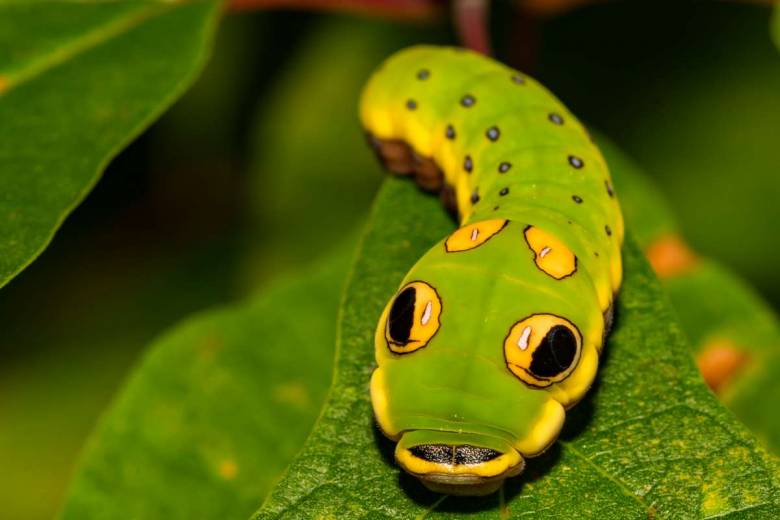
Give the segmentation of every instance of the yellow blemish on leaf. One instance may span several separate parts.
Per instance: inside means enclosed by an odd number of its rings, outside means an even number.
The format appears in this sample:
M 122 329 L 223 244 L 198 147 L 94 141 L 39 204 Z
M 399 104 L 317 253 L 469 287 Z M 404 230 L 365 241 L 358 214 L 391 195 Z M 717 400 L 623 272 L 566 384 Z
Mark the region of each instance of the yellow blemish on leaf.
M 0 75 L 0 95 L 1 95 L 7 90 L 8 84 L 9 83 L 7 77 Z
M 311 406 L 311 400 L 308 392 L 304 385 L 299 381 L 292 381 L 280 384 L 274 387 L 273 391 L 274 399 L 281 404 L 290 405 L 300 408 L 305 408 Z
M 238 467 L 235 461 L 231 459 L 226 459 L 221 462 L 218 470 L 219 474 L 223 479 L 228 480 L 233 480 L 237 475 L 238 471 Z
M 719 494 L 717 489 L 713 489 L 714 486 L 710 484 L 705 484 L 702 489 L 703 493 L 703 498 L 701 506 L 701 516 L 704 517 L 714 515 L 722 512 L 728 510 L 729 506 L 728 500 L 723 495 Z

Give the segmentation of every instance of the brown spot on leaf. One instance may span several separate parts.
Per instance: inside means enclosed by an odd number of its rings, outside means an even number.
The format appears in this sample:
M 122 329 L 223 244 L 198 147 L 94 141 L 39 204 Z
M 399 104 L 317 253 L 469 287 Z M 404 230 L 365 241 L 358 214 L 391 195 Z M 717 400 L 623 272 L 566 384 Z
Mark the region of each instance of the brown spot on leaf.
M 213 335 L 209 335 L 203 339 L 198 347 L 197 351 L 202 361 L 209 361 L 213 359 L 215 355 L 224 345 L 221 339 Z

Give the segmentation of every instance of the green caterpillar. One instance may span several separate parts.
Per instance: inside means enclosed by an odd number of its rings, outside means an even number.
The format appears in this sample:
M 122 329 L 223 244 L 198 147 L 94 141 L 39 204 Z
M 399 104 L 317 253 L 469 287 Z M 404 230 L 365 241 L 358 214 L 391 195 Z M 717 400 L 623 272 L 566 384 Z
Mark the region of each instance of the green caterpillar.
M 555 97 L 534 80 L 486 57 L 462 49 L 421 46 L 401 51 L 388 59 L 371 77 L 362 94 L 360 109 L 362 123 L 385 166 L 398 174 L 413 174 L 422 188 L 439 192 L 445 204 L 458 212 L 460 228 L 429 250 L 411 269 L 381 315 L 375 337 L 377 367 L 371 379 L 371 398 L 376 419 L 384 435 L 398 442 L 394 455 L 399 465 L 434 491 L 475 496 L 494 492 L 506 478 L 522 472 L 526 458 L 540 454 L 554 442 L 565 420 L 565 410 L 580 401 L 594 380 L 604 339 L 611 323 L 612 301 L 620 286 L 623 221 L 605 161 L 582 125 Z

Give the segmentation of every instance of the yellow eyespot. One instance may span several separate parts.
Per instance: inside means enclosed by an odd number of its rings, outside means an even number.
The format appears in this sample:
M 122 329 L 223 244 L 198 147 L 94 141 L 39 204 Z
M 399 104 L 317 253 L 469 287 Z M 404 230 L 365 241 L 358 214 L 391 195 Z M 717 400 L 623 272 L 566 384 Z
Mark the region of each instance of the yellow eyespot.
M 525 239 L 529 247 L 534 253 L 534 260 L 538 268 L 548 275 L 558 280 L 572 275 L 577 269 L 577 259 L 573 252 L 560 240 L 551 234 L 534 226 L 527 226 L 524 231 Z
M 385 335 L 388 347 L 392 352 L 400 354 L 407 354 L 423 347 L 427 344 L 439 329 L 442 307 L 441 300 L 436 290 L 426 282 L 416 281 L 408 284 L 401 289 L 392 301 L 387 316 Z
M 579 329 L 567 319 L 551 314 L 534 314 L 514 324 L 504 340 L 504 355 L 509 370 L 517 377 L 530 386 L 543 388 L 567 378 L 579 362 L 582 346 L 582 338 Z
M 447 252 L 461 252 L 473 249 L 483 244 L 502 230 L 507 225 L 508 221 L 504 219 L 492 219 L 471 224 L 461 227 L 448 237 L 445 243 L 445 248 Z

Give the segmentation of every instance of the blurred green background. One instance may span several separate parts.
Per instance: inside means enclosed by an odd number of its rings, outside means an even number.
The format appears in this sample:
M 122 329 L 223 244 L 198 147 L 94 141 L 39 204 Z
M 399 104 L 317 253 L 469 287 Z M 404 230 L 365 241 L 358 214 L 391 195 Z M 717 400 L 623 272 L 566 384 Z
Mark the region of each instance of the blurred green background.
M 95 190 L 69 218 L 44 255 L 0 292 L 0 461 L 0 504 L 7 519 L 48 518 L 57 510 L 84 440 L 145 346 L 169 326 L 197 310 L 236 300 L 261 288 L 269 280 L 321 256 L 360 222 L 382 177 L 357 123 L 356 100 L 361 85 L 377 61 L 399 47 L 416 42 L 454 43 L 454 36 L 444 20 L 437 24 L 401 24 L 356 17 L 274 12 L 233 14 L 224 18 L 212 61 L 196 85 L 168 113 L 114 161 Z M 752 5 L 716 2 L 616 2 L 579 9 L 548 20 L 531 20 L 499 4 L 493 20 L 497 56 L 536 75 L 589 125 L 607 134 L 651 174 L 675 209 L 688 239 L 698 251 L 721 261 L 746 278 L 777 309 L 780 304 L 777 227 L 780 220 L 777 142 L 780 125 L 780 58 L 768 34 L 769 10 Z M 322 81 L 315 86 L 297 79 L 314 69 Z

